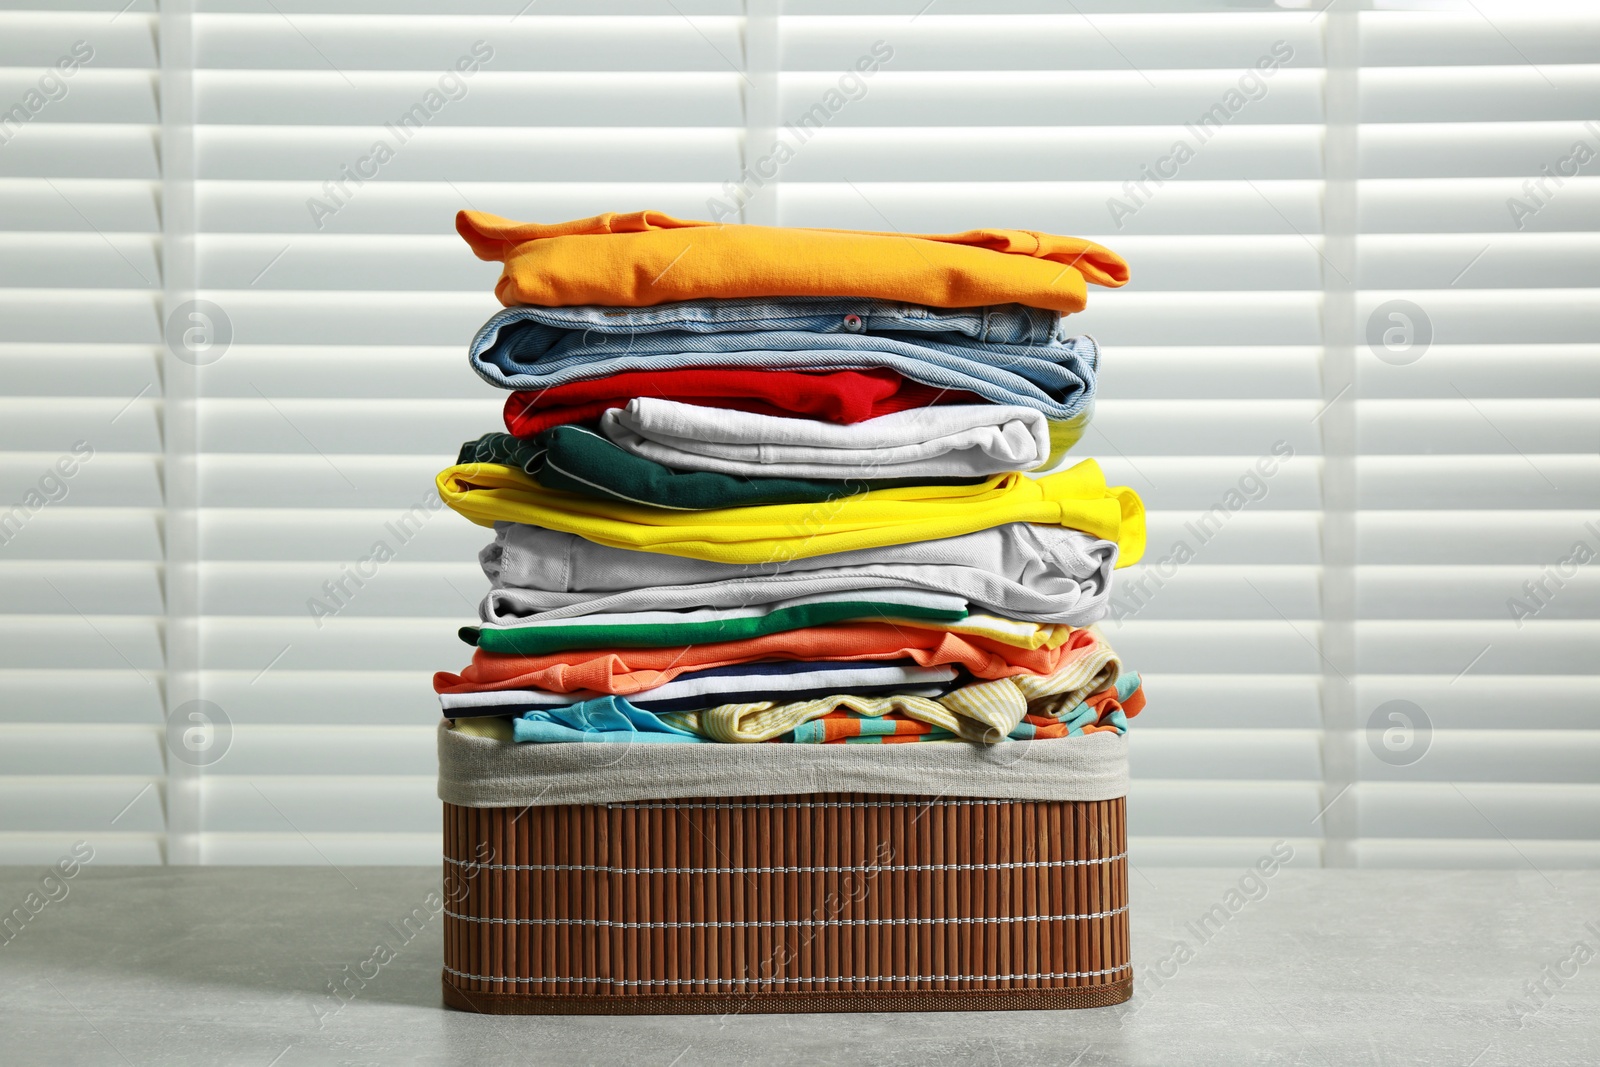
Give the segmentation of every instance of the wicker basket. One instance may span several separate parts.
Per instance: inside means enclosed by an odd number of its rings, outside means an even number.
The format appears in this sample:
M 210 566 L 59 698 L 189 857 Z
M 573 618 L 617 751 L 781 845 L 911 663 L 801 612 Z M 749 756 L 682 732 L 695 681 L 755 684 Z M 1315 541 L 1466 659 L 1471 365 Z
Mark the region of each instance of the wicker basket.
M 475 1012 L 588 1014 L 954 1010 L 1092 1007 L 1120 1003 L 1131 996 L 1124 800 L 1030 801 L 828 793 L 515 808 L 444 805 L 445 888 L 445 1003 Z

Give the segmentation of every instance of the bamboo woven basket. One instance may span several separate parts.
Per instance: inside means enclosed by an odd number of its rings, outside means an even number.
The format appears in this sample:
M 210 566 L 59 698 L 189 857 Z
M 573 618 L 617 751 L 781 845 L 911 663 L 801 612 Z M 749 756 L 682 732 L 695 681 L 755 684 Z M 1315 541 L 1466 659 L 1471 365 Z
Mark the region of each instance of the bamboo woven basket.
M 582 1014 L 994 1010 L 1107 1006 L 1130 997 L 1125 801 L 1023 801 L 828 793 L 799 796 L 669 800 L 591 805 L 474 808 L 445 803 L 445 1004 L 473 1012 Z

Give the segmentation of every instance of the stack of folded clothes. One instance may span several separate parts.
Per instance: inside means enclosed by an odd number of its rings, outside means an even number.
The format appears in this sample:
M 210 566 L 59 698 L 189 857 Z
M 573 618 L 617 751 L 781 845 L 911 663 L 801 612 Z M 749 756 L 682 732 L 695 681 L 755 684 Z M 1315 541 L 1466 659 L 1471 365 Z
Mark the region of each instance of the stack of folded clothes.
M 1140 685 L 1092 625 L 1106 613 L 1113 568 L 1135 562 L 1145 547 L 1143 506 L 1131 488 L 1108 486 L 1095 461 L 1064 462 L 1090 417 L 1099 352 L 1093 339 L 1068 335 L 1062 318 L 1084 307 L 1087 282 L 1116 287 L 1128 279 L 1124 261 L 1095 243 L 1028 231 L 988 230 L 933 236 L 689 223 L 648 211 L 539 226 L 463 211 L 456 226 L 478 256 L 505 264 L 495 293 L 506 307 L 480 330 L 469 351 L 473 369 L 508 393 L 503 431 L 469 442 L 437 482 L 445 503 L 496 534 L 479 558 L 492 587 L 463 639 L 476 647 L 469 667 L 434 677 L 446 717 L 467 732 L 511 742 L 630 741 L 697 743 L 994 742 L 1122 731 L 1144 703 Z

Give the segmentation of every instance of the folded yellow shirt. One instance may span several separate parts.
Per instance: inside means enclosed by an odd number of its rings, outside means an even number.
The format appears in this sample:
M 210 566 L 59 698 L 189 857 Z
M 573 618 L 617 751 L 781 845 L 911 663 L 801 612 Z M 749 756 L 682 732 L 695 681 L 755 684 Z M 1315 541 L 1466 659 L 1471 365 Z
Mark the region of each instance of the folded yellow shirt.
M 1069 469 L 1037 479 L 1009 472 L 969 486 L 928 485 L 877 490 L 820 503 L 769 505 L 690 511 L 635 505 L 543 488 L 521 470 L 493 464 L 464 464 L 445 469 L 435 479 L 442 498 L 453 509 L 482 526 L 500 521 L 517 522 L 575 534 L 602 545 L 736 564 L 760 564 L 962 535 L 1018 521 L 1054 524 L 1077 529 L 1120 545 L 1119 567 L 1137 562 L 1145 547 L 1145 520 L 1141 501 L 1130 487 L 1108 487 L 1096 461 L 1086 460 Z
M 645 307 L 671 301 L 802 296 L 875 298 L 943 307 L 968 307 L 1012 303 L 1065 312 L 1082 311 L 1086 301 L 1086 281 L 1114 288 L 1128 281 L 1128 265 L 1112 251 L 1086 240 L 1024 230 L 986 229 L 939 235 L 774 227 L 681 220 L 653 211 L 603 215 L 557 224 L 519 223 L 482 212 L 461 211 L 455 227 L 480 258 L 505 264 L 495 293 L 504 305 Z

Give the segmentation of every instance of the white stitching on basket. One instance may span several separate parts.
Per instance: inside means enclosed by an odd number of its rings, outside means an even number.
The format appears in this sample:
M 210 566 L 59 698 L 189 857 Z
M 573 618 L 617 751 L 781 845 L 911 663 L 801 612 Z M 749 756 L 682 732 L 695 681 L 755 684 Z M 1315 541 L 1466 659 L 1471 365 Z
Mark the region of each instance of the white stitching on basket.
M 935 797 L 924 799 L 869 801 L 769 802 L 617 802 L 603 805 L 609 809 L 661 810 L 737 810 L 837 808 L 842 809 L 867 808 L 950 806 L 990 806 L 1023 804 L 1032 802 L 1019 800 L 982 798 L 948 798 Z
M 453 976 L 467 980 L 512 983 L 592 983 L 621 986 L 765 985 L 791 983 L 866 982 L 987 981 L 1005 980 L 1064 979 L 1107 976 L 1132 968 L 1130 962 L 1108 969 L 1080 972 L 1031 973 L 1002 975 L 911 975 L 905 976 L 883 975 L 823 977 L 745 978 L 702 978 L 629 980 L 600 977 L 506 977 L 477 975 L 456 970 L 446 965 L 443 969 Z
M 1107 918 L 1127 912 L 1128 907 L 1124 906 L 1113 910 L 1080 914 L 1028 916 L 844 919 L 820 920 L 808 919 L 786 920 L 651 922 L 572 918 L 515 918 L 472 916 L 445 909 L 445 913 L 452 918 L 469 922 L 512 925 L 540 925 L 602 927 L 624 929 L 716 929 L 876 926 L 910 926 L 944 924 L 983 924 L 1086 920 Z
M 726 867 L 679 867 L 645 868 L 616 867 L 603 864 L 497 864 L 443 857 L 444 862 L 471 869 L 525 871 L 577 871 L 629 875 L 720 875 L 869 872 L 888 873 L 914 871 L 965 871 L 1071 867 L 1101 865 L 1124 859 L 1129 854 L 1125 851 L 1111 856 L 1099 858 L 983 863 L 880 865 Z

